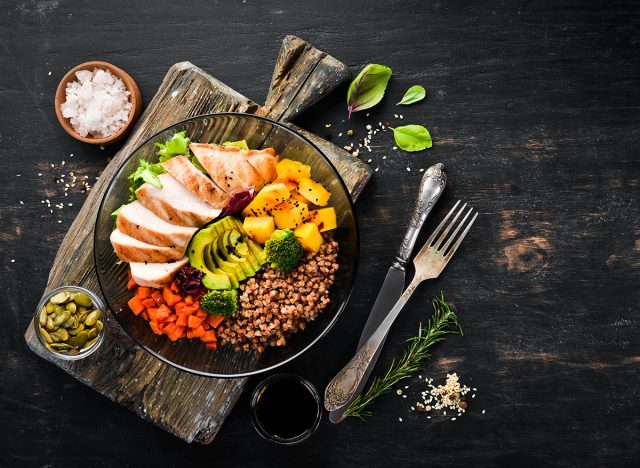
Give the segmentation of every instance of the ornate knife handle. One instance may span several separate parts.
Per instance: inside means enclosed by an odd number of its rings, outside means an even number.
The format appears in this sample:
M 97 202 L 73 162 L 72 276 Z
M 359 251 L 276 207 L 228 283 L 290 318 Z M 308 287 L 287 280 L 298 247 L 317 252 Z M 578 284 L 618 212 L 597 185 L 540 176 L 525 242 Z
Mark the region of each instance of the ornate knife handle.
M 324 405 L 328 411 L 334 411 L 343 407 L 364 389 L 367 379 L 376 363 L 379 354 L 378 351 L 383 345 L 387 334 L 395 319 L 417 287 L 423 278 L 416 277 L 403 293 L 385 319 L 367 342 L 360 348 L 356 354 L 326 387 Z
M 403 269 L 408 262 L 422 226 L 428 215 L 444 190 L 446 185 L 447 177 L 444 171 L 446 167 L 441 163 L 437 163 L 427 169 L 421 181 L 420 187 L 416 203 L 409 226 L 406 232 L 398 253 L 394 261 L 394 266 Z

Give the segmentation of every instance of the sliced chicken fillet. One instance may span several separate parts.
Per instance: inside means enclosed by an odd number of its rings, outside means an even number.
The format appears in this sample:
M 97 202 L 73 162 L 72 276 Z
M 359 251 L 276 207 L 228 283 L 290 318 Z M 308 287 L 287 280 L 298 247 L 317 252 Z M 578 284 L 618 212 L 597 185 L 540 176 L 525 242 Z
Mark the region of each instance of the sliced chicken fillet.
M 156 246 L 138 240 L 123 233 L 119 229 L 115 229 L 110 236 L 110 240 L 116 254 L 123 262 L 129 262 L 164 263 L 182 259 L 185 253 L 185 249 L 174 246 Z
M 243 192 L 251 188 L 239 176 L 234 168 L 228 161 L 224 154 L 217 150 L 214 145 L 196 144 L 191 144 L 190 148 L 200 163 L 206 170 L 215 183 L 229 195 L 239 192 Z
M 157 216 L 138 201 L 135 201 L 122 207 L 117 217 L 116 224 L 117 228 L 123 233 L 129 236 L 146 243 L 159 246 L 174 246 L 185 249 L 197 228 L 181 226 L 169 223 Z
M 222 209 L 225 207 L 230 197 L 222 190 L 208 177 L 199 170 L 184 156 L 176 156 L 162 163 L 164 168 L 184 186 L 194 194 L 210 204 L 215 208 Z
M 267 183 L 273 181 L 277 176 L 276 166 L 280 159 L 273 148 L 267 148 L 262 150 L 256 150 L 242 151 L 243 155 L 260 174 Z
M 210 159 L 214 158 L 223 161 L 227 170 L 227 174 L 235 174 L 248 187 L 252 187 L 257 191 L 261 189 L 265 184 L 265 180 L 242 153 L 244 152 L 239 148 L 232 146 L 223 146 L 211 144 L 191 144 L 190 148 L 199 160 L 204 159 Z M 208 168 L 201 162 L 210 175 L 214 172 Z
M 130 263 L 131 274 L 133 279 L 137 285 L 155 288 L 159 288 L 171 284 L 174 277 L 179 270 L 189 262 L 188 256 L 181 259 L 168 263 Z
M 181 184 L 176 178 L 169 174 L 162 174 L 158 176 L 163 186 L 161 190 L 147 182 L 135 191 L 138 201 L 148 209 L 167 222 L 182 226 L 199 227 L 218 217 L 221 211 L 195 195 Z

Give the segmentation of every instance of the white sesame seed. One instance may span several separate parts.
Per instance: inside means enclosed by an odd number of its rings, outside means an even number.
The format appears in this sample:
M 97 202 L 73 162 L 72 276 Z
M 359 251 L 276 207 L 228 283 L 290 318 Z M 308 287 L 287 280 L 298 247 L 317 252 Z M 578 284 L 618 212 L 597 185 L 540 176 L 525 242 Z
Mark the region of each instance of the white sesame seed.
M 450 421 L 454 421 L 458 418 L 454 417 L 450 419 L 452 420 Z
M 403 388 L 407 389 L 409 388 L 409 387 L 408 385 Z
M 65 165 L 65 161 L 63 160 L 61 163 L 62 167 L 63 166 Z
M 400 416 L 398 419 L 399 419 L 399 422 L 403 422 L 403 420 Z
M 388 158 L 385 156 L 384 155 L 382 159 L 385 160 Z M 422 378 L 421 376 L 420 378 Z
M 367 162 L 370 163 L 372 162 L 372 159 L 368 159 Z
M 70 157 L 73 157 L 75 155 L 72 153 L 71 152 Z
M 50 165 L 53 169 L 55 166 L 52 162 Z
M 424 172 L 424 168 L 421 168 L 419 172 Z
M 74 206 L 73 205 L 73 203 L 68 203 L 67 205 L 70 207 Z
M 21 204 L 19 205 L 24 205 L 24 203 L 21 199 L 19 203 Z
M 52 72 L 50 70 L 48 73 L 48 76 L 51 76 Z
M 427 419 L 431 419 L 431 416 L 427 416 Z
M 411 169 L 409 168 L 411 167 L 407 167 L 407 171 L 410 172 Z
M 342 137 L 343 133 L 341 131 L 338 135 L 338 137 Z
M 378 168 L 376 168 L 375 171 L 376 172 L 380 169 Z
M 11 259 L 11 263 L 15 263 L 15 259 Z
M 476 395 L 474 394 L 472 394 L 472 399 L 475 398 Z
M 406 394 L 401 396 L 404 398 L 407 398 L 407 395 Z
M 398 114 L 394 114 L 394 117 L 397 118 L 398 118 Z
M 42 176 L 42 173 L 38 173 L 38 176 Z
M 58 220 L 57 222 L 61 224 L 62 222 L 62 220 Z
M 371 113 L 366 113 L 367 118 L 370 114 Z
M 411 406 L 411 410 L 414 411 L 415 411 L 415 407 Z
M 392 148 L 394 151 L 397 150 L 397 146 L 393 146 Z
M 403 119 L 403 115 L 399 115 L 399 118 L 402 119 Z
M 326 123 L 325 126 L 326 128 L 330 128 L 331 127 L 331 123 Z

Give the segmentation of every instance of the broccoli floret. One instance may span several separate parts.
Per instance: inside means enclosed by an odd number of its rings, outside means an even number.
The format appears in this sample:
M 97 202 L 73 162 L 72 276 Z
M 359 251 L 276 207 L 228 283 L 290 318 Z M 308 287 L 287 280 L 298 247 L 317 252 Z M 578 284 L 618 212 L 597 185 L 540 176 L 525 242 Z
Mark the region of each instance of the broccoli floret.
M 265 250 L 267 261 L 271 263 L 271 267 L 278 271 L 285 272 L 295 268 L 298 264 L 303 254 L 303 248 L 300 242 L 296 237 L 293 231 L 289 229 L 275 230 L 265 244 Z
M 222 315 L 228 318 L 234 315 L 238 308 L 238 294 L 236 289 L 230 290 L 212 290 L 200 298 L 200 305 L 204 311 L 211 315 Z

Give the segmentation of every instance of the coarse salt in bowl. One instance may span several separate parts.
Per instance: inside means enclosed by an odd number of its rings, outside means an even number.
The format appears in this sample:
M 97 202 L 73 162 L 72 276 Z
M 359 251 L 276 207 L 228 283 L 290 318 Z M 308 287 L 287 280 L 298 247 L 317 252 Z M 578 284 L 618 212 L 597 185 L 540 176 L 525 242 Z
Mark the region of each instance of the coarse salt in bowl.
M 139 90 L 132 78 L 124 71 L 106 62 L 93 61 L 82 64 L 69 71 L 59 84 L 56 94 L 56 112 L 59 120 L 66 131 L 77 139 L 94 144 L 108 144 L 119 140 L 128 132 L 141 110 L 141 98 Z

